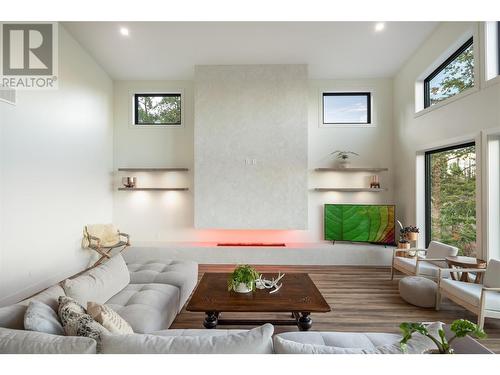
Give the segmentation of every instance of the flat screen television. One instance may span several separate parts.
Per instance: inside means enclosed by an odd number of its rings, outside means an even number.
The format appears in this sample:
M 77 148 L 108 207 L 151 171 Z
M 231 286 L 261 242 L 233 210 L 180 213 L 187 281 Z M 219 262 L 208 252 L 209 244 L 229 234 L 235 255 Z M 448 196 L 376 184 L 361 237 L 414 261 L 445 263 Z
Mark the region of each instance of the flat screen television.
M 340 241 L 363 242 L 390 245 L 395 244 L 395 205 L 372 205 L 350 204 L 324 204 L 324 236 L 325 240 L 334 241 Z

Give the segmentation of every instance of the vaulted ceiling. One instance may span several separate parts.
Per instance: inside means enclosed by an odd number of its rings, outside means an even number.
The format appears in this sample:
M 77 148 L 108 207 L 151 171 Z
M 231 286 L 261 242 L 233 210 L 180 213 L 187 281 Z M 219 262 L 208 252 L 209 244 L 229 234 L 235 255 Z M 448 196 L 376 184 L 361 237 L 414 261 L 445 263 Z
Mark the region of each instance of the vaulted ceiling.
M 112 78 L 119 80 L 193 79 L 194 65 L 253 64 L 309 64 L 309 78 L 329 78 L 342 79 L 392 77 L 439 23 L 433 22 L 386 22 L 383 31 L 375 31 L 375 22 L 67 22 L 63 24 L 90 54 L 96 59 Z M 128 36 L 122 35 L 120 28 L 128 29 Z

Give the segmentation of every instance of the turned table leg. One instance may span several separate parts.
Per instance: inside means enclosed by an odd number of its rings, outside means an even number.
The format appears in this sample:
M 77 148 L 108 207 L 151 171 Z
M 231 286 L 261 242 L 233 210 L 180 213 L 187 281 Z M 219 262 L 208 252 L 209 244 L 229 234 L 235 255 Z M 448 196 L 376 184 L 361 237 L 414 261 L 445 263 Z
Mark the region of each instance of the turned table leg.
M 308 331 L 312 326 L 312 320 L 309 312 L 301 312 L 301 314 L 299 318 L 297 320 L 297 325 L 300 331 Z
M 218 317 L 219 313 L 217 312 L 206 312 L 206 316 L 204 322 L 203 321 L 203 326 L 208 329 L 215 329 L 217 326 L 218 321 Z

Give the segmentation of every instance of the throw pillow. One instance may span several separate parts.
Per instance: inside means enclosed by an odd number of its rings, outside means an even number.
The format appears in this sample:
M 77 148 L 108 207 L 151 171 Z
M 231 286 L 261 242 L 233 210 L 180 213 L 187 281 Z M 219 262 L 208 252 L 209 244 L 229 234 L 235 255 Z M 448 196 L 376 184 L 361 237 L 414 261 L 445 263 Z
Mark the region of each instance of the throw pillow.
M 32 299 L 29 304 L 24 317 L 24 329 L 30 331 L 34 331 L 57 335 L 64 335 L 64 331 L 56 313 L 51 307 L 41 302 Z
M 103 335 L 109 333 L 109 331 L 87 314 L 85 309 L 70 297 L 61 296 L 59 299 L 60 304 L 59 307 L 59 314 L 66 336 L 81 336 L 94 339 L 97 343 L 97 353 L 101 352 L 101 340 Z
M 132 327 L 117 313 L 108 306 L 99 304 L 94 302 L 88 302 L 87 306 L 87 310 L 88 314 L 105 328 L 112 334 L 130 334 L 134 333 Z
M 85 309 L 77 302 L 73 298 L 65 296 L 60 296 L 58 300 L 59 301 L 58 314 L 63 327 L 65 327 L 69 321 L 81 315 L 86 313 Z

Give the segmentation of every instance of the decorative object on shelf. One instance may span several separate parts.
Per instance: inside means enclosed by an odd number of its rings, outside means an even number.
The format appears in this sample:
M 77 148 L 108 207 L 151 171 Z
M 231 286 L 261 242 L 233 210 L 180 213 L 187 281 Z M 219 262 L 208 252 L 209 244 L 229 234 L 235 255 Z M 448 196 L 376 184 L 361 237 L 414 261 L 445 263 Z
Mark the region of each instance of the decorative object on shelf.
M 380 189 L 380 185 L 379 176 L 377 175 L 372 175 L 370 178 L 370 188 L 376 188 Z
M 450 345 L 455 339 L 464 337 L 469 335 L 479 339 L 486 338 L 487 336 L 483 329 L 479 328 L 476 324 L 464 319 L 459 319 L 452 322 L 450 329 L 455 335 L 448 340 L 445 335 L 445 332 L 441 327 L 438 332 L 439 337 L 435 337 L 431 334 L 429 332 L 426 324 L 420 323 L 415 323 L 407 322 L 401 323 L 399 327 L 403 334 L 403 337 L 400 342 L 401 351 L 406 352 L 407 348 L 407 343 L 411 338 L 413 333 L 419 333 L 422 335 L 427 337 L 433 341 L 437 348 L 426 352 L 428 354 L 453 354 L 454 352 Z
M 255 269 L 248 265 L 238 265 L 228 279 L 228 291 L 234 291 L 238 293 L 248 293 L 255 290 L 255 282 L 260 276 L 258 272 Z
M 333 152 L 332 151 L 331 155 L 335 155 L 337 160 L 338 160 L 338 166 L 343 169 L 348 167 L 350 164 L 350 159 L 349 161 L 350 155 L 356 156 L 360 156 L 356 152 L 348 151 L 340 151 L 338 150 Z
M 281 274 L 279 271 L 277 279 L 274 278 L 270 279 L 272 280 L 264 279 L 262 273 L 259 277 L 255 282 L 256 288 L 261 289 L 271 289 L 269 293 L 272 294 L 277 292 L 283 285 L 282 283 L 278 284 L 281 279 L 285 276 L 285 274 Z
M 137 179 L 136 177 L 123 177 L 122 179 L 122 183 L 124 187 L 129 188 L 134 188 L 136 187 Z

